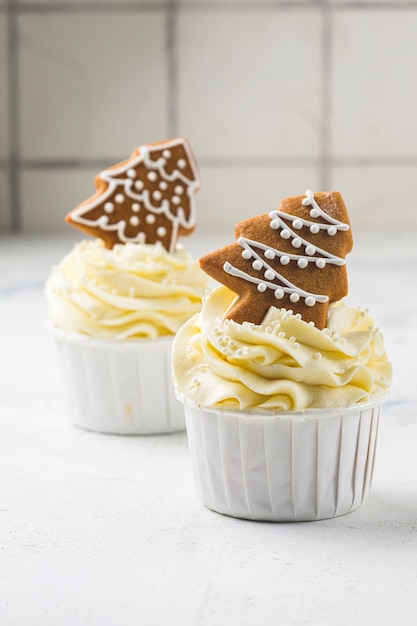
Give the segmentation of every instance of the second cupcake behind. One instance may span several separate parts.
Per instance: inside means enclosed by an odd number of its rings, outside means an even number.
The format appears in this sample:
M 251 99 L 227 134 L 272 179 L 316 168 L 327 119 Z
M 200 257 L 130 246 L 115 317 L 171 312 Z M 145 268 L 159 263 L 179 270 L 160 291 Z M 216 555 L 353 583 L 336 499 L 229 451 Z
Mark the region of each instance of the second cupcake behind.
M 66 219 L 72 226 L 98 238 L 83 240 L 54 268 L 46 284 L 49 320 L 60 349 L 71 419 L 75 425 L 94 431 L 122 434 L 147 434 L 172 432 L 184 429 L 183 409 L 174 396 L 170 374 L 170 351 L 173 337 L 182 324 L 199 310 L 209 280 L 178 241 L 178 237 L 192 233 L 195 227 L 195 194 L 201 186 L 198 168 L 188 141 L 184 138 L 138 147 L 127 160 L 104 171 L 95 178 L 96 193 L 71 211 Z

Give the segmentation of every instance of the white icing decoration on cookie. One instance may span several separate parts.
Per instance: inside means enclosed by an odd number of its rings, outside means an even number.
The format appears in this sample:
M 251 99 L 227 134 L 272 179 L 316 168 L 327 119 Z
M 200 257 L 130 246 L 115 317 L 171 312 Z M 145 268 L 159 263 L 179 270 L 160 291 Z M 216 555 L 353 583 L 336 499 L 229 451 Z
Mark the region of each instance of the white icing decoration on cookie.
M 179 227 L 191 231 L 195 226 L 195 194 L 201 185 L 197 164 L 188 144 L 181 139 L 175 139 L 165 143 L 166 148 L 162 149 L 162 156 L 154 161 L 152 157 L 155 152 L 160 152 L 163 147 L 159 144 L 152 146 L 142 146 L 138 148 L 138 155 L 131 159 L 125 164 L 102 171 L 98 176 L 109 185 L 104 192 L 72 211 L 71 218 L 74 222 L 91 227 L 97 226 L 104 231 L 116 231 L 119 241 L 123 243 L 131 242 L 144 243 L 147 239 L 142 231 L 131 237 L 126 235 L 126 221 L 122 219 L 109 225 L 107 216 L 101 216 L 96 219 L 88 219 L 84 216 L 90 211 L 109 199 L 114 197 L 116 201 L 118 196 L 133 201 L 132 208 L 139 203 L 148 211 L 153 224 L 156 220 L 155 215 L 164 215 L 172 225 L 169 251 L 174 252 Z M 189 200 L 188 217 L 182 207 L 175 207 L 171 199 L 163 199 L 157 206 L 153 205 L 150 192 L 145 183 L 139 179 L 133 180 L 132 172 L 137 176 L 135 168 L 142 163 L 148 171 L 147 178 L 152 182 L 162 179 L 159 183 L 158 188 L 164 191 L 168 188 L 169 183 L 176 183 L 184 189 Z M 179 159 L 174 169 L 169 174 L 165 167 L 172 154 L 169 149 L 181 144 L 188 158 L 190 177 L 183 172 L 188 162 L 184 159 Z
M 293 284 L 275 269 L 268 264 L 267 260 L 279 259 L 281 265 L 286 265 L 294 260 L 300 269 L 308 268 L 309 263 L 314 263 L 317 268 L 322 269 L 328 264 L 341 266 L 345 265 L 345 260 L 315 245 L 294 232 L 293 228 L 300 230 L 306 226 L 313 235 L 325 230 L 332 237 L 340 231 L 349 231 L 349 225 L 333 218 L 323 211 L 316 202 L 312 190 L 306 190 L 306 197 L 302 201 L 303 206 L 313 206 L 309 214 L 315 218 L 320 217 L 327 223 L 316 223 L 278 210 L 272 211 L 269 215 L 271 219 L 270 226 L 273 230 L 280 230 L 279 234 L 282 239 L 291 239 L 292 247 L 299 248 L 305 245 L 305 254 L 293 254 L 272 248 L 262 243 L 241 236 L 237 241 L 243 248 L 242 257 L 247 260 L 253 259 L 252 264 L 253 269 L 263 272 L 264 279 L 257 278 L 235 267 L 229 262 L 224 263 L 223 268 L 226 273 L 257 285 L 258 291 L 263 292 L 268 288 L 272 289 L 276 298 L 281 299 L 285 294 L 289 294 L 290 300 L 295 303 L 304 298 L 305 305 L 311 307 L 318 303 L 326 303 L 329 299 L 327 295 L 310 293 Z M 291 222 L 291 227 L 285 222 Z

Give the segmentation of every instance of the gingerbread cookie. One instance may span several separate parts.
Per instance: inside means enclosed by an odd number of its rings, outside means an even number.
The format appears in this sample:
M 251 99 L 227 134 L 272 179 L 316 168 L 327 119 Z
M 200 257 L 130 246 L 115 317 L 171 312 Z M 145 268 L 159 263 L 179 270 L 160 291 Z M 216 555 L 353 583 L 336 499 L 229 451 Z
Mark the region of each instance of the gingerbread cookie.
M 181 138 L 137 147 L 128 159 L 101 172 L 95 179 L 96 193 L 73 209 L 65 218 L 68 223 L 88 234 L 103 239 L 107 247 L 111 248 L 117 243 L 154 243 L 158 241 L 171 253 L 175 250 L 178 237 L 190 234 L 195 229 L 195 213 L 194 196 L 201 186 L 197 164 L 189 143 L 186 139 Z
M 306 322 L 312 322 L 320 329 L 325 328 L 329 303 L 340 300 L 347 294 L 347 277 L 344 257 L 351 251 L 353 243 L 347 211 L 341 196 L 337 191 L 315 193 L 309 190 L 304 195 L 284 199 L 277 210 L 238 223 L 235 228 L 237 242 L 208 254 L 200 259 L 200 265 L 204 271 L 239 295 L 238 299 L 225 316 L 239 323 L 246 321 L 260 324 L 271 306 L 293 310 L 295 314 L 299 313 Z

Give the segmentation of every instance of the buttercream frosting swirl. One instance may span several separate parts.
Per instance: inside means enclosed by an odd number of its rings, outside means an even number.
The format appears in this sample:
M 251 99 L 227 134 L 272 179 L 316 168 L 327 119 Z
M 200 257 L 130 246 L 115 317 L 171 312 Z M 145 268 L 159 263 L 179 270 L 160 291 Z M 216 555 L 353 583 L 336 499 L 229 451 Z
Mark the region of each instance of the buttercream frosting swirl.
M 326 329 L 320 330 L 285 309 L 271 307 L 260 325 L 248 323 L 239 324 L 231 320 L 224 320 L 224 314 L 237 296 L 227 288 L 221 285 L 208 295 L 201 310 L 182 327 L 174 340 L 173 353 L 173 376 L 176 389 L 184 397 L 201 406 L 245 409 L 256 408 L 275 410 L 296 410 L 310 408 L 330 408 L 345 407 L 364 402 L 387 391 L 391 380 L 391 366 L 387 359 L 383 337 L 366 310 L 350 307 L 340 302 L 330 305 Z
M 123 340 L 135 338 L 151 338 L 175 334 L 182 324 L 200 309 L 203 296 L 208 285 L 208 278 L 184 249 L 179 247 L 174 253 L 167 252 L 161 244 L 118 244 L 107 250 L 102 240 L 81 240 L 52 272 L 46 283 L 46 292 L 50 323 L 62 331 L 78 333 L 102 339 Z

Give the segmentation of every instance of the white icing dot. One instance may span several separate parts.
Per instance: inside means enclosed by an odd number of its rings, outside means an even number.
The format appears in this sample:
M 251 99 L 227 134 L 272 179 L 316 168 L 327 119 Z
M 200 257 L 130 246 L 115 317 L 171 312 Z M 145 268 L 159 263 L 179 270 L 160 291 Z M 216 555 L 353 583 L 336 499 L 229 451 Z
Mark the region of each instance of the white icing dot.
M 148 180 L 152 181 L 156 181 L 157 177 L 157 173 L 153 171 L 152 171 L 148 173 Z
M 131 168 L 127 170 L 127 176 L 132 179 L 136 177 L 136 171 L 133 169 Z
M 307 197 L 302 200 L 302 205 L 305 206 L 309 206 L 311 203 L 309 198 Z
M 166 181 L 161 181 L 159 184 L 159 188 L 162 190 L 166 190 L 168 187 L 168 185 Z
M 137 203 L 133 203 L 131 208 L 132 208 L 133 213 L 134 212 L 139 212 L 140 209 L 140 205 Z
M 325 259 L 321 258 L 316 261 L 316 265 L 319 269 L 323 269 L 324 268 L 326 264 Z
M 294 303 L 299 301 L 300 297 L 298 293 L 292 293 L 290 296 L 290 301 Z
M 250 250 L 245 249 L 242 253 L 242 257 L 247 260 L 249 260 L 250 259 L 252 255 L 250 251 Z
M 274 295 L 276 299 L 281 299 L 283 298 L 285 294 L 283 289 L 277 289 L 274 291 Z
M 298 230 L 302 228 L 303 226 L 303 224 L 301 220 L 297 219 L 293 221 L 293 227 Z
M 317 234 L 320 230 L 319 226 L 317 225 L 312 225 L 310 228 L 310 232 L 313 234 Z
M 157 191 L 154 191 L 152 195 L 155 200 L 160 200 L 162 197 L 162 195 L 160 191 L 156 190 Z
M 302 243 L 300 239 L 299 238 L 295 238 L 293 239 L 292 240 L 291 245 L 296 248 L 298 248 L 300 247 Z
M 313 256 L 315 254 L 316 250 L 316 248 L 314 246 L 308 245 L 305 249 L 306 254 L 309 256 Z
M 144 185 L 143 181 L 139 180 L 137 180 L 134 184 L 135 188 L 138 190 L 142 190 L 144 186 Z
M 310 215 L 311 217 L 315 218 L 319 217 L 320 213 L 320 211 L 318 209 L 314 208 L 312 210 L 311 208 Z
M 290 261 L 290 258 L 286 255 L 282 255 L 280 259 L 280 263 L 283 265 L 287 265 Z
M 172 199 L 173 204 L 174 204 L 178 205 L 180 202 L 181 201 L 179 197 L 177 196 L 173 196 Z
M 101 226 L 106 226 L 108 223 L 108 217 L 106 215 L 101 215 L 98 221 L 98 224 Z
M 164 237 L 166 235 L 167 231 L 165 227 L 163 226 L 159 226 L 156 231 L 158 236 L 160 237 Z
M 314 297 L 310 296 L 309 296 L 305 298 L 305 302 L 306 306 L 312 307 L 313 306 L 316 304 L 316 301 Z
M 169 159 L 171 157 L 171 153 L 168 149 L 164 149 L 162 153 L 163 157 L 166 157 L 164 158 Z
M 308 262 L 307 259 L 303 258 L 302 258 L 297 261 L 298 268 L 303 269 L 307 267 L 308 266 Z
M 184 191 L 184 188 L 182 186 L 178 185 L 177 185 L 174 190 L 176 194 L 177 194 L 181 195 Z
M 154 215 L 152 214 L 148 214 L 146 217 L 146 223 L 151 224 L 155 223 L 156 219 Z
M 282 229 L 280 233 L 281 238 L 285 239 L 289 239 L 291 235 L 289 230 L 285 229 Z
M 179 159 L 177 162 L 177 164 L 178 168 L 183 169 L 185 169 L 186 165 L 187 165 L 185 160 L 183 159 Z
M 272 220 L 270 223 L 270 227 L 275 230 L 277 230 L 280 226 L 280 224 L 278 220 Z
M 328 235 L 332 236 L 336 234 L 337 230 L 334 226 L 331 226 L 327 231 Z
M 266 249 L 264 253 L 265 258 L 270 259 L 268 260 L 273 260 L 275 258 L 275 254 L 273 250 L 271 249 Z
M 257 259 L 258 260 L 253 261 L 252 265 L 253 269 L 258 270 L 260 270 L 262 267 L 262 263 L 261 261 Z
M 106 202 L 104 206 L 104 209 L 106 213 L 112 213 L 114 211 L 114 207 L 113 203 L 109 202 Z
M 115 197 L 115 201 L 120 204 L 124 202 L 125 198 L 123 194 L 117 194 Z
M 268 286 L 264 283 L 259 283 L 257 287 L 257 288 L 259 292 L 263 292 L 266 291 L 267 287 Z
M 271 269 L 267 269 L 265 273 L 264 272 L 264 277 L 269 280 L 273 280 L 275 277 L 275 272 Z
M 132 226 L 138 226 L 139 224 L 139 218 L 136 216 L 132 216 L 129 221 Z

